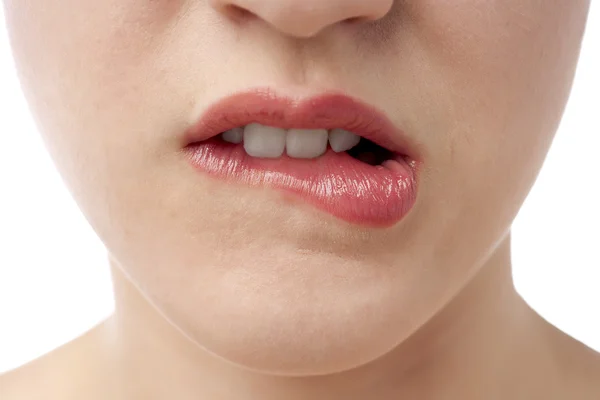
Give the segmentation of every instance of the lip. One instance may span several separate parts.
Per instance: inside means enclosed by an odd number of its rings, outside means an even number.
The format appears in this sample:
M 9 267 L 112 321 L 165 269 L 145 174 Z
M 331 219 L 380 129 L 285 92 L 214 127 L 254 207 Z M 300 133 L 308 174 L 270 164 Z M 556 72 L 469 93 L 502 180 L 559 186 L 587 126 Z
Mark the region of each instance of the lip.
M 247 125 L 253 122 L 285 129 L 330 129 L 341 128 L 355 133 L 395 153 L 404 155 L 417 162 L 420 158 L 415 145 L 409 141 L 405 134 L 400 130 L 381 112 L 376 109 L 348 96 L 337 93 L 325 94 L 300 100 L 279 96 L 273 90 L 265 89 L 257 89 L 226 97 L 210 106 L 203 114 L 197 123 L 192 126 L 185 135 L 185 139 L 188 144 L 208 139 L 230 129 Z
M 321 210 L 350 223 L 376 227 L 387 227 L 395 224 L 405 217 L 416 202 L 418 175 L 421 163 L 418 147 L 380 111 L 360 101 L 340 93 L 327 93 L 302 99 L 280 96 L 273 90 L 261 88 L 240 93 L 221 99 L 207 108 L 199 120 L 184 133 L 184 151 L 189 161 L 196 169 L 227 182 L 268 187 L 295 195 Z M 329 149 L 322 157 L 307 160 L 290 158 L 284 154 L 281 158 L 273 159 L 254 158 L 247 155 L 242 146 L 219 141 L 215 137 L 227 130 L 244 126 L 254 123 L 288 129 L 331 129 L 340 128 L 350 131 L 387 149 L 395 154 L 390 168 L 365 164 L 344 153 L 336 153 Z

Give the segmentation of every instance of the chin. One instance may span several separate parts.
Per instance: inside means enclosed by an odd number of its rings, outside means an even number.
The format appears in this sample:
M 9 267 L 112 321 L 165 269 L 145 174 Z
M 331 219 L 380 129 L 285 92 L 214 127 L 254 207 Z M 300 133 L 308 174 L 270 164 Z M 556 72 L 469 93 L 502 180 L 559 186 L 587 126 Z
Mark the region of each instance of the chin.
M 391 351 L 414 330 L 419 315 L 423 315 L 422 308 L 431 304 L 421 299 L 408 299 L 416 292 L 412 288 L 409 275 L 389 267 L 384 269 L 375 265 L 365 265 L 359 262 L 338 262 L 321 257 L 317 259 L 291 260 L 280 264 L 259 263 L 230 265 L 225 268 L 202 268 L 196 277 L 178 283 L 176 296 L 156 290 L 149 298 L 154 305 L 171 323 L 200 348 L 222 360 L 242 368 L 265 374 L 287 376 L 315 376 L 335 373 L 356 368 L 373 361 Z

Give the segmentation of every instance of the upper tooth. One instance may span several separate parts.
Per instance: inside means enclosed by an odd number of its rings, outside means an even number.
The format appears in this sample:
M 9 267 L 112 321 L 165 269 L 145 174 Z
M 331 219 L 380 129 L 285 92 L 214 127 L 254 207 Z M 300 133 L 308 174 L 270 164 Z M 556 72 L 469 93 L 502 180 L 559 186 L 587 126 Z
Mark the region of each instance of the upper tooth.
M 246 153 L 253 157 L 278 158 L 287 150 L 288 156 L 295 158 L 317 158 L 326 152 L 328 140 L 333 152 L 343 152 L 349 150 L 360 142 L 360 136 L 343 129 L 334 129 L 329 132 L 325 129 L 291 129 L 287 131 L 284 129 L 262 125 L 257 123 L 252 123 L 243 128 L 235 128 L 222 133 L 222 139 L 235 144 L 243 142 Z
M 331 147 L 333 151 L 337 152 L 341 152 L 349 150 L 358 144 L 360 140 L 360 137 L 351 132 L 341 129 L 333 129 L 329 134 L 329 142 Z
M 295 158 L 315 158 L 320 156 L 326 152 L 328 139 L 328 131 L 325 129 L 291 129 L 287 132 L 286 145 L 286 151 L 288 156 Z
M 286 130 L 280 128 L 270 127 L 255 123 L 245 126 L 243 137 L 244 147 L 247 154 L 254 157 L 273 158 L 277 158 L 281 156 L 285 150 L 286 140 Z
M 243 128 L 238 127 L 224 132 L 222 133 L 222 137 L 224 141 L 237 144 L 241 143 L 243 139 L 243 132 L 244 132 Z

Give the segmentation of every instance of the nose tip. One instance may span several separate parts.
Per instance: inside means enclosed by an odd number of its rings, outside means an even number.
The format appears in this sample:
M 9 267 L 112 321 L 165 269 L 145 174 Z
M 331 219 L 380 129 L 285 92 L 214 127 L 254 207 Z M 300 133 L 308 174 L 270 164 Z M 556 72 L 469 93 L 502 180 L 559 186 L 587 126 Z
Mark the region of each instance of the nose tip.
M 373 21 L 383 18 L 392 8 L 394 0 L 211 0 L 213 7 L 223 12 L 227 12 L 233 9 L 250 14 L 262 20 L 285 35 L 302 38 L 306 38 L 314 36 L 328 27 L 346 21 Z

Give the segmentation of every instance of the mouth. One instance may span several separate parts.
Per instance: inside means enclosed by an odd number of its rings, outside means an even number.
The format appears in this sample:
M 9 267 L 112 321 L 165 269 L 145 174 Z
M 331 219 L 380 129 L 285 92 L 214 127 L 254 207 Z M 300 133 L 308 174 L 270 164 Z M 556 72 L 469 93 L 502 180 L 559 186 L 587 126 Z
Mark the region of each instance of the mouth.
M 416 146 L 379 111 L 345 95 L 329 94 L 298 100 L 278 96 L 269 90 L 254 90 L 225 98 L 208 108 L 198 122 L 190 127 L 185 136 L 184 154 L 195 169 L 212 177 L 234 184 L 267 188 L 285 192 L 323 212 L 350 223 L 373 227 L 387 227 L 396 224 L 406 216 L 415 204 L 417 193 L 417 174 L 420 163 Z

